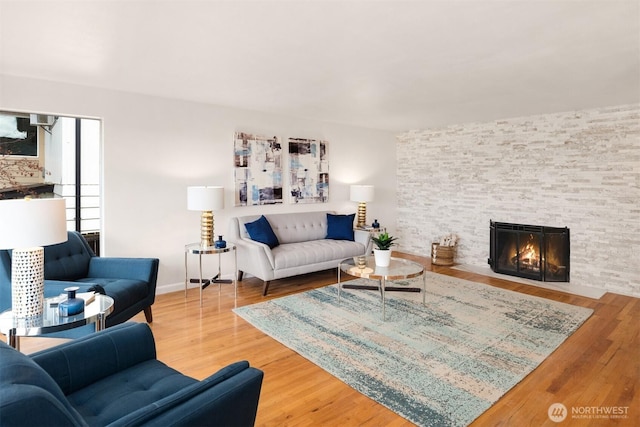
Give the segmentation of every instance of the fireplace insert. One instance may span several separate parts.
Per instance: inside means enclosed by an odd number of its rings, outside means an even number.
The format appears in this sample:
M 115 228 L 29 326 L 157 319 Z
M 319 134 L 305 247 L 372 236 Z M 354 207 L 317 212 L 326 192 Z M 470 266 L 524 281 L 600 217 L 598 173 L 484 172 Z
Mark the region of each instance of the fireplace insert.
M 536 280 L 554 282 L 569 282 L 570 266 L 570 244 L 568 228 L 560 228 L 496 222 L 490 221 L 490 255 L 488 262 L 494 272 Z

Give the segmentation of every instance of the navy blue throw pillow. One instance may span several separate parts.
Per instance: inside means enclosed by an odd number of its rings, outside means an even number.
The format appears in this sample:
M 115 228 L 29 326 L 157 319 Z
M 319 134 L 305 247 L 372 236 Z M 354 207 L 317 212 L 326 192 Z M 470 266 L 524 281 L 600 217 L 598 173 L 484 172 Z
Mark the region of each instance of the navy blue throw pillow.
M 268 221 L 263 214 L 258 220 L 244 224 L 250 237 L 252 240 L 268 245 L 271 249 L 279 245 L 279 242 Z
M 355 216 L 355 213 L 348 215 L 341 215 L 327 214 L 327 223 L 328 229 L 326 238 L 329 239 L 354 241 L 354 237 L 353 224 Z

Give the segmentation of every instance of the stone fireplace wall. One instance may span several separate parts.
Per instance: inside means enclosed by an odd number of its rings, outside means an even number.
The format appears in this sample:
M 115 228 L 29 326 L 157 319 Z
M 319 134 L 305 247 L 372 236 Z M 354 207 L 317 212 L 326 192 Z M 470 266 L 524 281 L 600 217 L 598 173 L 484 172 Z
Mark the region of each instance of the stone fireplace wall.
M 470 123 L 435 129 L 409 131 L 398 136 L 397 151 L 398 218 L 396 228 L 401 250 L 428 256 L 431 242 L 448 233 L 455 233 L 460 237 L 456 263 L 486 267 L 489 254 L 489 220 L 571 228 L 571 283 L 600 288 L 627 295 L 640 296 L 640 105 L 628 105 L 582 111 L 540 115 L 481 123 Z

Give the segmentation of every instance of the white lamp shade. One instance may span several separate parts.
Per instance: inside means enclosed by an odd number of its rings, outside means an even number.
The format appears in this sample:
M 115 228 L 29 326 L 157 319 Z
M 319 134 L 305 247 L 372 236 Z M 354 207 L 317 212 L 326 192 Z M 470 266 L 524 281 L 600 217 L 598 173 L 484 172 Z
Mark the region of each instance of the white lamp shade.
M 350 185 L 350 200 L 356 202 L 370 202 L 374 200 L 374 185 Z
M 13 249 L 45 246 L 65 242 L 67 238 L 66 219 L 66 204 L 63 198 L 50 198 L 48 199 L 16 199 L 0 201 L 0 249 Z
M 224 207 L 224 188 L 219 186 L 191 186 L 187 188 L 187 200 L 188 210 L 203 211 L 211 211 L 225 208 Z

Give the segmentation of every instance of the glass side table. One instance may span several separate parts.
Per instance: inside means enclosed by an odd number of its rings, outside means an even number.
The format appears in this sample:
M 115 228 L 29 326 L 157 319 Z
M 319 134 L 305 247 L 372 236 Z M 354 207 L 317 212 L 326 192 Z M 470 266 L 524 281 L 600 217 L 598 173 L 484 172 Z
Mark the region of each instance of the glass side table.
M 338 270 L 338 298 L 340 301 L 341 289 L 354 289 L 379 290 L 381 295 L 383 314 L 383 321 L 385 318 L 385 292 L 390 291 L 417 292 L 422 292 L 422 304 L 425 305 L 426 282 L 425 269 L 421 264 L 409 260 L 398 258 L 392 258 L 389 267 L 381 267 L 376 265 L 374 256 L 358 256 L 343 260 L 339 263 Z M 351 276 L 378 281 L 377 285 L 361 285 L 345 284 L 341 282 L 341 272 Z M 413 278 L 422 276 L 422 288 L 411 287 L 407 286 L 388 286 L 386 282 Z
M 106 317 L 113 312 L 114 300 L 109 296 L 98 294 L 93 301 L 86 305 L 83 312 L 73 316 L 59 316 L 58 306 L 50 306 L 49 302 L 51 298 L 45 299 L 44 313 L 42 315 L 27 319 L 16 319 L 11 310 L 0 313 L 0 332 L 6 335 L 8 344 L 14 348 L 20 350 L 19 337 L 35 336 L 39 336 L 70 329 L 93 323 L 96 323 L 96 332 L 106 328 Z
M 204 247 L 199 243 L 193 243 L 185 246 L 185 297 L 186 299 L 188 283 L 198 283 L 200 295 L 200 305 L 202 308 L 202 298 L 203 290 L 212 283 L 217 283 L 219 288 L 219 295 L 221 291 L 221 284 L 225 283 L 229 284 L 233 283 L 234 287 L 234 301 L 237 301 L 237 255 L 236 246 L 232 244 L 227 244 L 226 248 L 217 248 L 213 246 Z M 218 254 L 218 272 L 216 276 L 211 279 L 203 279 L 202 272 L 202 255 L 209 255 L 212 254 Z M 221 258 L 222 254 L 233 252 L 234 257 L 234 276 L 233 280 L 221 279 Z M 198 255 L 199 277 L 196 279 L 188 279 L 188 254 Z

